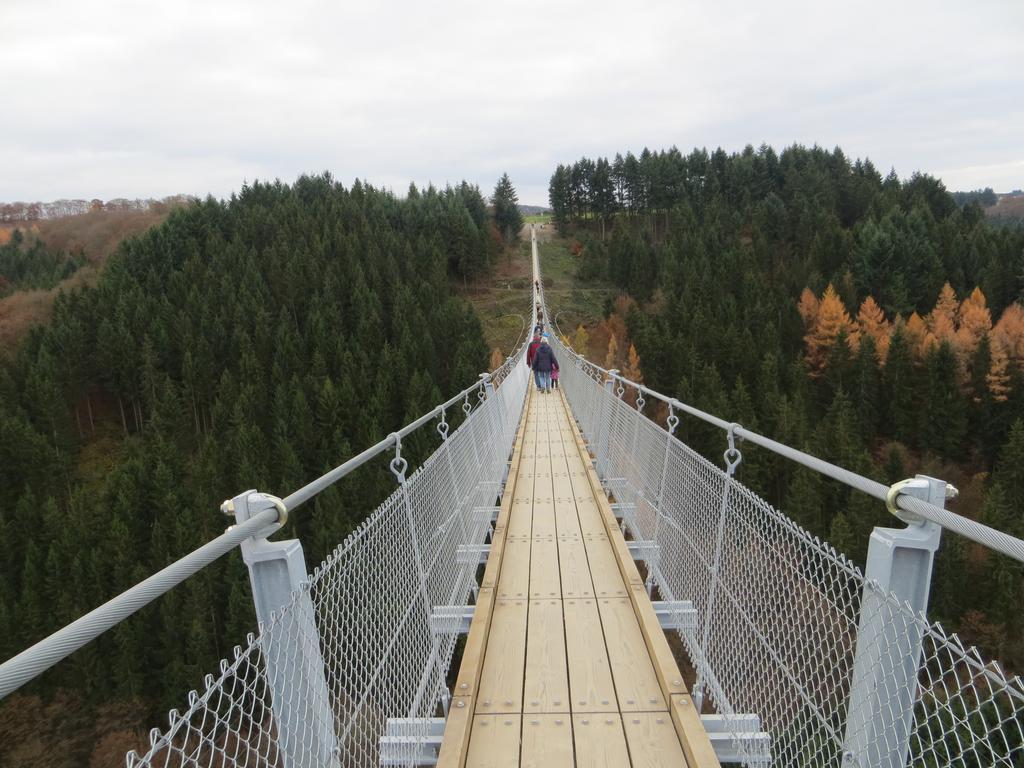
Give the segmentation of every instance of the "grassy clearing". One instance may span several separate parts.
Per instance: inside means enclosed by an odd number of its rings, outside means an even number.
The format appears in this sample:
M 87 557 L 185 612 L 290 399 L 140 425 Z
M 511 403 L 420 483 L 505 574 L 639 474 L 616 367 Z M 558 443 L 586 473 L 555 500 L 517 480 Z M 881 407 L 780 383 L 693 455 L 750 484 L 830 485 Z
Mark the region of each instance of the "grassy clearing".
M 570 248 L 570 240 L 552 236 L 541 241 L 539 247 L 542 272 L 544 278 L 548 306 L 558 327 L 565 333 L 571 333 L 578 325 L 591 326 L 602 320 L 604 304 L 607 298 L 615 295 L 616 291 L 611 285 L 595 281 L 583 282 L 577 278 L 578 257 L 573 255 Z
M 532 214 L 524 216 L 524 223 L 529 224 L 550 224 L 552 220 L 552 215 L 549 213 L 545 214 Z
M 463 295 L 472 303 L 482 323 L 486 342 L 492 350 L 498 348 L 504 356 L 514 350 L 528 328 L 524 330 L 524 324 L 529 322 L 531 288 L 530 245 L 527 235 L 510 254 L 500 260 L 491 277 L 466 290 Z M 602 320 L 605 300 L 616 293 L 613 287 L 605 283 L 582 282 L 576 277 L 577 259 L 571 252 L 569 240 L 556 237 L 550 229 L 540 237 L 539 249 L 549 307 L 562 331 L 571 334 L 578 325 L 591 326 Z

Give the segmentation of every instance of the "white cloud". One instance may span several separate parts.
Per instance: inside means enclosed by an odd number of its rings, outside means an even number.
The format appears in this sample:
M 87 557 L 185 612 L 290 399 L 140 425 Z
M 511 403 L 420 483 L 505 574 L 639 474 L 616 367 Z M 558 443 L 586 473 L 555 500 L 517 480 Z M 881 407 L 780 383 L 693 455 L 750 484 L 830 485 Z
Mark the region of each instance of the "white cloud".
M 502 171 L 509 171 L 524 202 L 545 203 L 548 176 L 558 162 L 645 147 L 704 146 L 738 150 L 748 143 L 840 145 L 850 156 L 870 156 L 879 168 L 941 173 L 950 188 L 1024 186 L 1019 137 L 1024 134 L 1024 45 L 1024 4 L 1017 2 L 869 2 L 847 7 L 817 2 L 748 3 L 683 1 L 539 3 L 290 2 L 142 3 L 123 0 L 5 0 L 0 6 L 0 168 L 0 200 L 159 195 L 177 192 L 226 196 L 246 178 L 283 178 L 328 169 L 345 182 L 357 176 L 403 191 L 408 181 L 444 183 L 467 178 L 489 191 Z

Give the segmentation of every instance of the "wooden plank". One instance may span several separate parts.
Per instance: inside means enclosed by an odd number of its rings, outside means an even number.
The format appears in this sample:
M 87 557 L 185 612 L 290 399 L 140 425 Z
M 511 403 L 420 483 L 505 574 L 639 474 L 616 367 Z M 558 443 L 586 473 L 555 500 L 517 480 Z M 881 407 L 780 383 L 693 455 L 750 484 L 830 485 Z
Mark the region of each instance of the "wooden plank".
M 531 599 L 540 598 L 561 598 L 561 587 L 559 573 L 558 546 L 556 540 L 552 537 L 542 539 L 535 536 L 531 541 L 529 595 Z
M 466 764 L 466 768 L 519 768 L 521 717 L 517 714 L 502 714 L 498 715 L 477 715 L 474 719 Z
M 667 711 L 667 705 L 659 684 L 630 600 L 626 597 L 598 600 L 598 606 L 605 634 L 606 643 L 620 710 L 624 712 L 650 711 Z
M 662 713 L 632 713 L 623 715 L 623 723 L 633 768 L 686 768 L 687 762 L 668 712 Z
M 502 499 L 482 586 L 478 593 L 474 615 L 464 650 L 437 764 L 438 768 L 463 768 L 469 745 L 475 699 L 483 669 L 483 662 L 490 631 L 490 621 L 495 599 L 494 590 L 502 564 L 502 553 L 516 489 L 519 483 L 518 474 L 523 461 L 530 399 L 528 399 L 514 445 L 506 491 Z
M 494 599 L 493 589 L 484 586 L 479 591 L 474 613 L 463 654 L 455 689 L 455 696 L 469 696 L 477 693 L 484 655 L 490 630 L 490 625 Z
M 474 698 L 469 696 L 457 696 L 453 699 L 445 725 L 445 729 L 435 768 L 463 768 L 468 750 L 472 729 Z
M 503 545 L 502 563 L 496 596 L 500 599 L 527 598 L 529 588 L 531 540 L 527 539 L 513 539 L 509 535 Z
M 529 539 L 532 533 L 532 511 L 533 503 L 532 498 L 526 499 L 516 499 L 512 506 L 512 510 L 508 525 L 508 535 L 510 539 Z M 525 480 L 521 480 L 521 482 L 530 482 Z
M 594 598 L 593 586 L 584 543 L 582 539 L 574 537 L 561 537 L 557 539 L 558 555 L 558 563 L 561 575 L 562 597 L 567 598 Z
M 720 763 L 690 696 L 686 694 L 672 696 L 671 717 L 689 765 L 693 768 L 720 768 Z
M 563 498 L 556 497 L 554 501 L 555 509 L 554 516 L 556 532 L 559 537 L 570 536 L 581 537 L 582 533 L 575 501 L 571 495 Z
M 617 712 L 616 698 L 597 605 L 593 599 L 563 600 L 571 706 L 573 712 Z
M 581 768 L 628 768 L 630 763 L 625 736 L 620 715 L 616 713 L 588 713 L 573 715 L 573 732 L 577 764 Z
M 527 636 L 527 658 L 523 697 L 525 712 L 568 713 L 570 708 L 563 612 L 561 599 L 530 600 Z
M 597 501 L 594 498 L 592 492 L 584 481 L 576 491 L 575 503 L 581 531 L 585 535 L 606 535 L 606 526 L 600 515 Z
M 523 716 L 521 762 L 522 768 L 574 768 L 573 735 L 572 721 L 568 715 L 550 714 L 541 714 L 531 715 L 527 714 Z
M 636 567 L 622 537 L 593 465 L 588 463 L 586 469 L 586 480 L 600 511 L 600 518 L 604 523 L 607 535 L 613 543 L 613 551 L 621 574 L 629 586 L 629 596 L 662 693 L 672 703 L 671 714 L 676 737 L 693 765 L 718 766 L 718 762 L 698 713 L 685 710 L 688 705 L 692 711 L 692 703 L 687 690 L 667 640 L 637 572 Z M 586 456 L 581 439 L 578 444 L 580 457 Z
M 643 586 L 632 586 L 634 608 L 663 693 L 668 696 L 687 692 L 687 688 L 683 681 L 679 668 L 660 623 Z M 701 735 L 706 736 L 701 726 Z
M 476 706 L 476 712 L 483 714 L 498 712 L 521 712 L 526 643 L 527 618 L 528 606 L 526 600 L 504 599 L 500 598 L 495 601 L 487 647 L 485 653 Z
M 533 517 L 532 534 L 533 538 L 544 537 L 551 538 L 557 534 L 555 518 L 555 506 L 549 491 L 538 491 L 533 506 Z M 547 496 L 541 496 L 544 492 Z
M 595 591 L 596 597 L 627 597 L 626 591 L 611 544 L 607 538 L 588 538 L 584 539 Z

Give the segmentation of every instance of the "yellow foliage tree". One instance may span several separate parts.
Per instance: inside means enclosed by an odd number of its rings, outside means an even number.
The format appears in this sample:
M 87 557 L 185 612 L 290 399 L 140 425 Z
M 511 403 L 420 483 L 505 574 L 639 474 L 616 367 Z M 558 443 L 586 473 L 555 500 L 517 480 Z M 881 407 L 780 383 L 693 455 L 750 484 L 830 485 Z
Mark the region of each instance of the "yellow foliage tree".
M 811 331 L 817 320 L 819 308 L 819 301 L 812 291 L 808 288 L 804 288 L 801 294 L 798 304 L 798 311 L 802 319 L 807 330 Z
M 908 345 L 918 359 L 923 359 L 928 349 L 934 340 L 929 331 L 925 322 L 917 312 L 914 312 L 906 322 L 905 329 L 907 335 Z
M 630 344 L 628 351 L 628 357 L 626 366 L 623 375 L 628 379 L 639 384 L 643 381 L 639 357 L 634 345 Z
M 993 352 L 998 342 L 1010 362 L 1020 365 L 1024 362 L 1024 307 L 1017 303 L 1013 303 L 1005 310 L 991 333 Z
M 842 333 L 846 334 L 847 342 L 855 345 L 859 331 L 852 321 L 842 301 L 830 283 L 822 296 L 818 309 L 817 318 L 804 337 L 807 350 L 807 359 L 812 376 L 819 376 L 823 372 L 829 353 Z
M 988 334 L 992 327 L 991 314 L 987 306 L 986 299 L 980 288 L 976 288 L 961 304 L 958 311 L 958 325 L 955 338 L 955 347 L 962 363 L 966 364 L 977 349 L 983 337 Z
M 585 356 L 589 355 L 589 335 L 585 327 L 581 324 L 577 328 L 574 334 L 571 345 L 574 350 L 578 353 Z
M 990 369 L 986 377 L 986 383 L 996 402 L 1005 402 L 1008 398 L 1010 388 L 1009 384 L 1010 379 L 1008 371 L 1009 367 L 1009 357 L 1003 344 L 997 337 L 991 339 L 991 362 Z
M 613 333 L 609 339 L 606 356 L 604 362 L 604 367 L 609 370 L 617 368 L 618 348 L 618 343 L 615 335 Z
M 928 329 L 936 344 L 946 340 L 953 342 L 956 329 L 956 319 L 959 306 L 955 292 L 947 281 L 941 291 L 935 307 L 928 317 Z
M 883 311 L 870 295 L 861 304 L 857 318 L 857 326 L 862 335 L 871 337 L 875 342 L 880 361 L 883 365 L 887 357 L 892 329 L 890 322 L 886 319 Z
M 504 357 L 500 349 L 496 347 L 492 349 L 489 364 L 489 371 L 493 372 L 502 365 L 504 361 Z

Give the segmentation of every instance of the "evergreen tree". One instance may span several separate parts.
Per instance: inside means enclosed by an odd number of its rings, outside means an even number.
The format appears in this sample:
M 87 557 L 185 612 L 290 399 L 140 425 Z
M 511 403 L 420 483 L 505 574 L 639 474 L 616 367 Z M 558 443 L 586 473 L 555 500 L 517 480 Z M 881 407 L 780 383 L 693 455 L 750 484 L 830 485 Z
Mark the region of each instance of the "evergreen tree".
M 506 172 L 499 180 L 495 188 L 492 199 L 495 223 L 506 242 L 511 242 L 519 238 L 519 233 L 523 226 L 523 218 L 518 205 L 518 196 Z
M 922 428 L 922 442 L 926 450 L 930 450 L 947 459 L 957 459 L 964 455 L 964 441 L 968 427 L 967 407 L 957 385 L 957 363 L 955 354 L 950 343 L 944 340 L 941 344 L 932 347 L 926 358 L 924 400 L 920 405 L 923 413 Z

